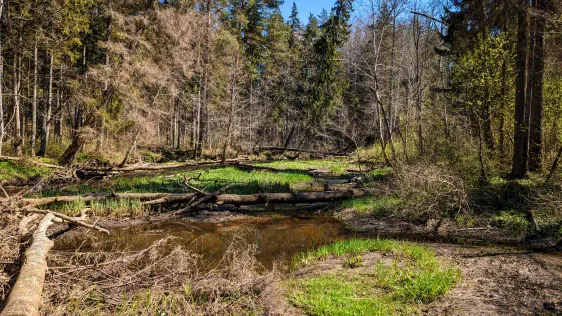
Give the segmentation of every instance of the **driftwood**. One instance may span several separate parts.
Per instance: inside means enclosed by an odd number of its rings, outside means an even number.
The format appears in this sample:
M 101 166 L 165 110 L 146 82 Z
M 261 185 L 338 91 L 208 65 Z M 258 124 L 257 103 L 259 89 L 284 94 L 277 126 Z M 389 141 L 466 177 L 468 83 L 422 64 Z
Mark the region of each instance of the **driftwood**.
M 29 208 L 19 209 L 18 211 L 35 214 L 43 214 L 47 215 L 51 214 L 60 219 L 67 222 L 80 226 L 98 231 L 110 235 L 108 230 L 94 224 L 89 224 L 84 222 L 85 218 L 85 214 L 83 212 L 81 217 L 70 217 L 66 215 L 48 210 L 44 210 Z
M 10 294 L 1 316 L 36 316 L 40 315 L 39 309 L 41 304 L 41 299 L 47 266 L 46 258 L 48 253 L 54 244 L 46 235 L 47 230 L 55 218 L 55 214 L 47 214 L 40 222 L 33 235 L 30 247 L 25 251 L 25 259 L 17 280 Z

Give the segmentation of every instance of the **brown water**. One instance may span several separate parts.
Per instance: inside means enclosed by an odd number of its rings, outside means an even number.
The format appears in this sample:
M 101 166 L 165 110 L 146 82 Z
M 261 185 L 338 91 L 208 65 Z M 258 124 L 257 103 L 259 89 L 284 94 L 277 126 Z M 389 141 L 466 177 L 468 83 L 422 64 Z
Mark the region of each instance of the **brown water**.
M 212 265 L 222 259 L 234 237 L 242 237 L 246 242 L 257 245 L 257 260 L 269 269 L 275 261 L 288 264 L 295 254 L 319 246 L 339 240 L 352 237 L 353 233 L 340 222 L 330 217 L 305 216 L 301 217 L 283 216 L 271 216 L 218 223 L 193 222 L 183 221 L 157 224 L 118 231 L 112 231 L 112 235 L 93 234 L 85 238 L 83 236 L 58 240 L 55 249 L 73 251 L 79 246 L 82 251 L 109 250 L 124 249 L 136 251 L 145 249 L 157 241 L 170 236 L 177 237 L 173 242 L 201 255 L 205 265 Z

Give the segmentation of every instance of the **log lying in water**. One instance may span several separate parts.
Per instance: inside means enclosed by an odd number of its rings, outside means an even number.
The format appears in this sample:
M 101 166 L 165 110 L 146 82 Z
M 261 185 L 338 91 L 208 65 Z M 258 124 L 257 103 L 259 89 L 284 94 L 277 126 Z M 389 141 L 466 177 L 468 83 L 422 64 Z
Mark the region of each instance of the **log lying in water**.
M 224 204 L 228 204 L 237 206 L 248 205 L 275 204 L 294 204 L 305 203 L 328 202 L 338 200 L 364 196 L 369 192 L 361 189 L 349 189 L 347 190 L 311 192 L 287 193 L 267 193 L 248 195 L 223 194 L 214 196 L 208 200 L 209 203 Z M 42 206 L 58 202 L 71 202 L 79 200 L 87 202 L 114 198 L 119 199 L 136 199 L 144 201 L 143 205 L 155 205 L 185 203 L 192 201 L 196 194 L 178 194 L 156 193 L 116 193 L 114 194 L 103 194 L 84 196 L 63 196 L 47 198 L 26 199 L 22 199 L 22 203 L 26 205 Z
M 39 309 L 41 304 L 41 299 L 47 266 L 46 258 L 48 253 L 54 244 L 46 235 L 47 230 L 55 218 L 55 214 L 47 214 L 40 222 L 33 235 L 31 244 L 25 253 L 25 259 L 16 283 L 12 289 L 4 309 L 0 315 L 3 316 L 21 316 L 19 315 L 33 316 L 40 315 Z
M 361 197 L 366 195 L 367 191 L 359 189 L 347 189 L 349 190 L 313 192 L 287 193 L 271 193 L 248 195 L 240 195 L 224 194 L 216 197 L 215 204 L 228 204 L 237 206 L 248 205 L 273 204 L 294 204 L 307 203 L 328 202 L 356 197 Z

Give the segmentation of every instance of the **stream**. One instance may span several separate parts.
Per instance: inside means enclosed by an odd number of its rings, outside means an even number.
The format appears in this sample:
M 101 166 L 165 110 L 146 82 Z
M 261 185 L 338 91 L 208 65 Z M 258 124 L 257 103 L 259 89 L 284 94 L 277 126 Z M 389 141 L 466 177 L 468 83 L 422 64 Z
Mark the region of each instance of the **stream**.
M 202 222 L 178 221 L 112 231 L 111 236 L 89 232 L 86 237 L 82 235 L 57 240 L 55 249 L 61 251 L 99 251 L 122 250 L 139 251 L 147 248 L 155 242 L 171 236 L 176 237 L 174 244 L 202 255 L 203 266 L 212 265 L 222 259 L 233 239 L 237 237 L 243 238 L 247 243 L 256 245 L 257 249 L 256 259 L 267 268 L 271 268 L 275 262 L 289 264 L 293 256 L 298 253 L 339 240 L 353 237 L 354 233 L 341 222 L 331 217 L 323 216 L 287 216 L 276 214 L 267 214 L 260 217 L 216 223 Z

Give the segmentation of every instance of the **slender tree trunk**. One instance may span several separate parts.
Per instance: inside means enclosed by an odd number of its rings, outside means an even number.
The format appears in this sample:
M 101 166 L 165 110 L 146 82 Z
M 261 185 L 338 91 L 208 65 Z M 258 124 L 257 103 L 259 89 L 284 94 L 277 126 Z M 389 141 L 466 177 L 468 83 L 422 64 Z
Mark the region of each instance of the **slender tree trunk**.
M 501 85 L 502 105 L 499 111 L 500 120 L 499 127 L 499 146 L 500 158 L 503 163 L 506 157 L 505 134 L 505 112 L 507 109 L 506 101 L 507 87 L 506 79 L 507 73 L 507 68 L 506 61 L 503 61 L 502 66 L 501 77 L 502 77 L 501 81 Z
M 37 135 L 37 103 L 38 81 L 38 42 L 36 38 L 34 47 L 33 78 L 33 90 L 31 116 L 32 114 L 31 147 L 31 154 L 35 156 L 35 150 Z
M 417 16 L 414 16 L 413 30 L 414 32 L 415 58 L 415 71 L 416 93 L 416 117 L 417 125 L 418 147 L 419 154 L 422 155 L 424 152 L 423 125 L 422 124 L 422 87 L 421 83 L 422 77 L 420 49 L 420 44 L 421 30 Z
M 3 41 L 1 32 L 0 28 L 0 155 L 2 155 L 3 142 L 5 135 L 4 115 L 3 92 L 3 67 L 4 63 L 3 54 Z M 0 27 L 3 23 L 3 19 L 4 0 L 0 0 Z
M 546 21 L 545 10 L 548 4 L 548 0 L 535 0 L 537 12 L 533 15 L 534 23 L 534 41 L 532 57 L 533 59 L 532 88 L 530 122 L 529 145 L 529 170 L 534 171 L 540 171 L 542 167 L 542 127 L 543 105 L 543 83 L 545 63 L 544 36 Z
M 526 76 L 527 54 L 527 0 L 519 0 L 518 15 L 516 58 L 516 85 L 515 108 L 514 143 L 514 153 L 512 163 L 512 176 L 520 178 L 526 176 L 527 170 L 528 146 L 526 111 Z
M 13 144 L 16 156 L 21 157 L 22 155 L 22 150 L 21 127 L 21 122 L 20 115 L 21 115 L 19 91 L 19 83 L 18 66 L 18 58 L 15 53 L 13 57 L 12 81 L 13 79 L 12 90 L 14 105 L 14 123 L 15 123 Z
M 445 68 L 443 60 L 444 59 L 441 55 L 440 58 L 440 62 L 439 62 L 441 77 L 441 85 L 443 96 L 443 121 L 444 135 L 447 141 L 450 137 L 449 125 L 448 110 L 448 100 L 445 94 L 446 82 Z
M 56 112 L 54 128 L 54 138 L 56 142 L 60 142 L 62 138 L 62 125 L 63 111 L 61 101 L 61 93 L 60 84 L 56 92 Z M 101 144 L 103 141 L 103 134 L 101 134 L 98 141 L 98 151 Z
M 119 165 L 119 168 L 123 168 L 127 163 L 129 157 L 132 151 L 137 147 L 138 139 L 140 133 L 141 132 L 137 131 L 134 137 L 133 141 L 131 145 L 127 151 L 122 161 Z
M 546 183 L 548 183 L 551 179 L 555 173 L 560 159 L 562 156 L 562 146 L 561 146 L 558 151 L 558 153 L 553 163 L 549 173 L 546 179 Z
M 231 82 L 231 87 L 230 92 L 231 96 L 230 101 L 230 110 L 227 127 L 223 146 L 222 151 L 222 163 L 226 162 L 226 151 L 229 144 L 231 130 L 232 128 L 234 116 L 234 111 L 236 102 L 236 98 L 237 72 L 239 57 L 238 52 L 235 54 L 233 67 L 232 71 Z
M 48 94 L 47 99 L 45 105 L 42 122 L 40 151 L 39 151 L 38 155 L 44 157 L 46 153 L 48 144 L 50 127 L 51 123 L 52 108 L 53 72 L 54 61 L 54 57 L 51 52 L 49 55 L 49 67 L 48 88 L 47 86 Z

